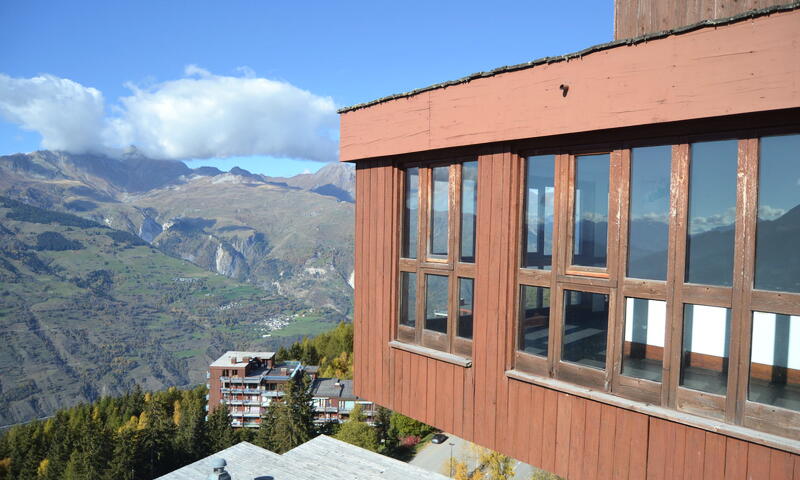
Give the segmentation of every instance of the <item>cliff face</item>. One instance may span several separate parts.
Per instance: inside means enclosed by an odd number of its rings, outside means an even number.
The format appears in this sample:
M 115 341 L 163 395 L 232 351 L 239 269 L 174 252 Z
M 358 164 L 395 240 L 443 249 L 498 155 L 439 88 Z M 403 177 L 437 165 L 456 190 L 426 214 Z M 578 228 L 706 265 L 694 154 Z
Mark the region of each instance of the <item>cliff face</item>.
M 348 313 L 351 307 L 352 288 L 347 282 L 353 270 L 354 167 L 347 164 L 329 164 L 316 173 L 286 178 L 265 177 L 238 168 L 227 173 L 211 168 L 189 169 L 183 163 L 148 159 L 132 151 L 122 159 L 44 151 L 0 157 L 0 193 L 36 206 L 76 214 L 110 227 L 132 233 L 172 256 L 187 260 L 205 269 L 257 285 L 266 291 L 283 294 Z

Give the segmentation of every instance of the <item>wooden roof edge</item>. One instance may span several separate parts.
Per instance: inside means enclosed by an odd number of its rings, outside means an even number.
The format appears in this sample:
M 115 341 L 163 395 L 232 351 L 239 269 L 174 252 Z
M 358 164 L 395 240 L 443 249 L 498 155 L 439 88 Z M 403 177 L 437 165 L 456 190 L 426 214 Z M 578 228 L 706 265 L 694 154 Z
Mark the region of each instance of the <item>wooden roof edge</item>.
M 689 25 L 626 39 L 622 39 L 592 46 L 579 51 L 559 56 L 546 57 L 519 64 L 499 67 L 488 71 L 477 72 L 461 78 L 431 85 L 406 92 L 390 95 L 367 102 L 341 108 L 336 112 L 342 114 L 371 107 L 375 105 L 398 99 L 411 97 L 429 91 L 441 89 L 470 82 L 474 80 L 531 68 L 541 65 L 563 62 L 582 57 L 590 54 L 623 46 L 635 45 L 686 33 L 706 28 L 722 26 L 772 14 L 800 9 L 800 0 L 796 0 L 789 3 L 751 10 L 733 16 L 717 19 L 709 19 Z

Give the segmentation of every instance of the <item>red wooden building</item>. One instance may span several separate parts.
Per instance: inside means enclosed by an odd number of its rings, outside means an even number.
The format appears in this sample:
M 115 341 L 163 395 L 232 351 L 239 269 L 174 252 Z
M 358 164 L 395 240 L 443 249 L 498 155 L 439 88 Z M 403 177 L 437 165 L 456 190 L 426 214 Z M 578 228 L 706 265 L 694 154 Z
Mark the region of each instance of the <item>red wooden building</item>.
M 800 3 L 717 0 L 677 1 L 617 1 L 616 41 L 573 54 L 499 69 L 341 110 L 341 160 L 356 162 L 355 394 L 569 479 L 648 478 L 800 479 Z

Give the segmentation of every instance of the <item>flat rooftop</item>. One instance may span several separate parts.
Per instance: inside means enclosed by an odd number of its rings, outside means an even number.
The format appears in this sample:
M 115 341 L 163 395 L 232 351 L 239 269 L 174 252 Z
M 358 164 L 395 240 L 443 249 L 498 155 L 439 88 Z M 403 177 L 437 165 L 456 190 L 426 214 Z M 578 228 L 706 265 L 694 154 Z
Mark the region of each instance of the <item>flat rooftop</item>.
M 320 479 L 339 480 L 444 480 L 448 477 L 357 447 L 325 435 L 321 435 L 283 454 L 279 455 L 249 443 L 243 442 L 158 478 L 162 480 L 195 480 L 207 478 L 212 471 L 212 461 L 219 458 L 226 459 L 226 471 L 236 480 L 266 479 L 283 480 L 316 480 Z
M 271 359 L 275 356 L 275 352 L 258 352 L 236 351 L 227 351 L 210 365 L 212 367 L 244 367 L 248 365 L 248 362 L 244 359 L 251 358 L 249 359 L 256 358 L 263 360 Z

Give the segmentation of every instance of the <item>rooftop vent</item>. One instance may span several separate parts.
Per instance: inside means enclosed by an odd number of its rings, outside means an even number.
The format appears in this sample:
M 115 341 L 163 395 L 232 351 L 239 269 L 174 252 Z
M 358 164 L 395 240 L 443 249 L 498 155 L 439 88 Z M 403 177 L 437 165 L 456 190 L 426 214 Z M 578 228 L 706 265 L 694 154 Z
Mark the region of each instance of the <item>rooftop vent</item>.
M 226 472 L 225 467 L 228 463 L 222 458 L 214 458 L 211 463 L 212 469 L 212 473 L 208 476 L 208 480 L 231 480 L 232 478 L 230 474 Z

